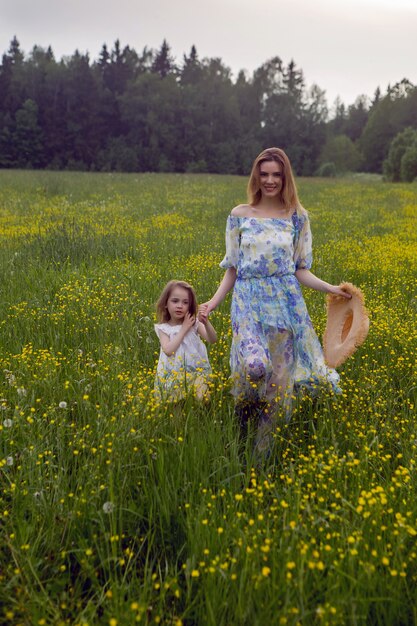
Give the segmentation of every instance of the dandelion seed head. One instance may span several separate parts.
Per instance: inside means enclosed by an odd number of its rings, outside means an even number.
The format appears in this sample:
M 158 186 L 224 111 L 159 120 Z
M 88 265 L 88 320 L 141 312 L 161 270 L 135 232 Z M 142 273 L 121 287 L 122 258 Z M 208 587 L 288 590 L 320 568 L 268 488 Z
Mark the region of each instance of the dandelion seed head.
M 108 501 L 104 503 L 102 508 L 104 512 L 104 513 L 109 514 L 113 512 L 114 510 L 114 504 L 110 501 Z

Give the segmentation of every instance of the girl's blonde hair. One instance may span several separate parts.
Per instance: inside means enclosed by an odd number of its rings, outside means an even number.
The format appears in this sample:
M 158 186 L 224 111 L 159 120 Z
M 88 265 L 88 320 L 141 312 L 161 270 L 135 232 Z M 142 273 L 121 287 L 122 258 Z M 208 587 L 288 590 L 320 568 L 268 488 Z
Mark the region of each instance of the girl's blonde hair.
M 170 280 L 164 288 L 156 304 L 156 308 L 157 318 L 160 323 L 169 322 L 170 318 L 170 315 L 167 308 L 167 303 L 173 289 L 177 287 L 180 287 L 187 290 L 189 295 L 189 312 L 192 316 L 196 316 L 198 308 L 196 295 L 192 286 L 188 283 L 184 281 Z
M 258 205 L 262 197 L 260 181 L 260 165 L 264 162 L 269 162 L 274 161 L 280 165 L 282 170 L 282 185 L 280 193 L 280 200 L 287 210 L 296 209 L 298 214 L 305 212 L 300 203 L 294 178 L 289 158 L 283 150 L 275 147 L 271 147 L 262 151 L 256 158 L 253 164 L 247 188 L 248 203 L 253 206 Z

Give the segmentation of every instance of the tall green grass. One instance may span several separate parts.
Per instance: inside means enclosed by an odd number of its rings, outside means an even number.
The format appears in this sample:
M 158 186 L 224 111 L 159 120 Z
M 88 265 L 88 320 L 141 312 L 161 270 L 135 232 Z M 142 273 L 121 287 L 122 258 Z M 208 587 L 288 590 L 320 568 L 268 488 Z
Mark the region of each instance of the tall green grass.
M 230 339 L 229 299 L 211 317 L 220 337 L 209 353 L 215 375 L 209 404 L 202 406 L 189 397 L 180 407 L 158 405 L 152 398 L 153 379 L 159 348 L 153 328 L 154 304 L 165 282 L 174 277 L 192 282 L 202 302 L 212 295 L 221 277 L 225 220 L 232 206 L 244 201 L 246 180 L 236 177 L 185 175 L 120 175 L 0 171 L 0 249 L 1 468 L 0 623 L 18 625 L 170 624 L 174 625 L 357 624 L 403 625 L 416 623 L 417 539 L 416 417 L 417 277 L 417 185 L 388 185 L 376 180 L 299 180 L 300 197 L 310 213 L 314 240 L 314 272 L 329 282 L 349 281 L 364 289 L 372 323 L 367 341 L 340 370 L 343 394 L 339 399 L 299 400 L 290 424 L 277 424 L 272 455 L 262 462 L 252 456 L 252 439 L 241 441 L 227 382 Z M 323 294 L 305 291 L 309 311 L 320 336 L 325 323 Z

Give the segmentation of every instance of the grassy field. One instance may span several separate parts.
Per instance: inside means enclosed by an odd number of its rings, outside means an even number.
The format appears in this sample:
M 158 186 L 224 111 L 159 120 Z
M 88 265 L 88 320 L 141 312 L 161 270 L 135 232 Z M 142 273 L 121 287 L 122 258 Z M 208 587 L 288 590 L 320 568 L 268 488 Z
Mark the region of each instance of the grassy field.
M 240 443 L 229 391 L 228 353 L 230 342 L 229 299 L 211 316 L 220 339 L 209 351 L 215 375 L 210 403 L 201 407 L 190 397 L 179 414 L 154 402 L 152 390 L 159 345 L 153 329 L 155 301 L 166 281 L 174 277 L 192 282 L 201 302 L 211 296 L 223 272 L 217 267 L 224 253 L 224 224 L 231 207 L 244 200 L 246 180 L 238 177 L 169 175 L 123 175 L 0 171 L 0 356 L 1 364 L 0 623 L 16 625 L 107 625 L 160 624 L 176 626 L 355 624 L 405 625 L 417 623 L 417 423 L 416 418 L 417 282 L 417 185 L 393 185 L 366 179 L 299 180 L 300 197 L 310 213 L 314 242 L 314 273 L 330 282 L 350 281 L 364 289 L 372 323 L 367 341 L 340 370 L 343 396 L 298 405 L 289 425 L 277 425 L 273 455 L 264 466 L 252 467 L 249 444 Z M 308 307 L 319 336 L 325 328 L 324 294 L 305 290 Z

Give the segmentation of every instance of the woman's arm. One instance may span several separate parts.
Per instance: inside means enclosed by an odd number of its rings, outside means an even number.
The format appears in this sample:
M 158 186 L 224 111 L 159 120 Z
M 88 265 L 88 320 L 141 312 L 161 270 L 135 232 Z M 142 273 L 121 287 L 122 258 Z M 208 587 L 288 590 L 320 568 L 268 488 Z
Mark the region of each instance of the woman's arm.
M 201 312 L 204 320 L 204 316 L 208 317 L 209 313 L 215 309 L 225 298 L 228 293 L 234 286 L 236 279 L 236 267 L 229 267 L 226 271 L 220 284 L 217 290 L 211 299 L 207 302 L 201 305 Z
M 342 296 L 349 299 L 351 295 L 336 285 L 332 285 L 320 279 L 310 272 L 310 270 L 304 269 L 296 270 L 295 275 L 298 281 L 303 285 L 321 292 Z

